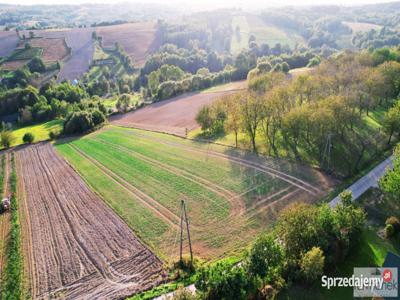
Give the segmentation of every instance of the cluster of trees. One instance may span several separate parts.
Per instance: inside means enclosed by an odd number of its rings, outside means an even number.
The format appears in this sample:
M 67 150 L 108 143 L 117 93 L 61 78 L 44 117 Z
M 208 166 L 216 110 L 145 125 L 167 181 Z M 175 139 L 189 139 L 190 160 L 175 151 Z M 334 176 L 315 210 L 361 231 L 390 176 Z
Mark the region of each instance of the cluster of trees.
M 171 24 L 161 21 L 158 22 L 158 26 L 159 38 L 163 44 L 173 44 L 181 48 L 191 49 L 195 46 L 199 48 L 207 50 L 208 52 L 212 49 L 216 50 L 219 52 L 229 52 L 232 33 L 231 19 L 231 11 L 222 9 L 221 10 L 217 10 L 193 14 L 186 22 L 178 24 Z
M 4 88 L 0 93 L 0 115 L 18 114 L 18 120 L 21 125 L 28 125 L 33 123 L 46 121 L 54 119 L 76 120 L 70 117 L 75 113 L 85 111 L 90 114 L 93 122 L 88 122 L 89 126 L 78 126 L 75 128 L 81 128 L 83 132 L 105 121 L 105 116 L 107 113 L 107 109 L 99 98 L 94 97 L 90 98 L 84 87 L 77 85 L 73 85 L 67 82 L 56 84 L 52 80 L 43 85 L 38 89 L 29 85 L 25 87 L 18 87 L 10 89 Z M 68 128 L 72 127 L 69 124 Z
M 233 266 L 231 264 L 222 262 L 211 266 L 206 266 L 199 270 L 196 283 L 201 299 L 246 299 L 273 298 L 282 288 L 287 287 L 293 282 L 311 284 L 317 280 L 324 272 L 335 269 L 336 264 L 344 260 L 351 249 L 357 243 L 365 223 L 365 214 L 362 209 L 353 206 L 351 193 L 345 191 L 341 196 L 343 201 L 333 210 L 328 205 L 316 206 L 305 204 L 294 204 L 283 211 L 272 232 L 259 237 L 255 242 L 242 262 Z
M 123 65 L 128 72 L 133 72 L 134 70 L 134 63 L 132 57 L 127 54 L 119 43 L 117 42 L 115 45 L 115 51 L 117 56 L 121 61 Z
M 400 205 L 400 146 L 397 146 L 394 152 L 393 157 L 393 169 L 387 171 L 385 175 L 381 179 L 379 183 L 379 187 L 383 195 L 380 201 L 382 201 L 385 207 L 389 208 L 390 211 L 393 215 L 393 219 L 389 218 L 386 222 L 386 231 L 388 236 L 392 236 L 400 232 L 400 227 L 398 223 L 398 218 L 400 218 L 400 214 L 398 208 Z
M 399 133 L 400 108 L 391 108 L 385 117 L 383 131 L 377 128 L 365 128 L 364 116 L 369 116 L 370 111 L 378 108 L 386 110 L 392 106 L 392 100 L 398 96 L 400 89 L 397 79 L 400 75 L 400 63 L 391 60 L 390 56 L 382 60 L 379 54 L 368 52 L 357 54 L 347 52 L 323 62 L 312 74 L 301 75 L 289 81 L 281 72 L 266 73 L 250 80 L 248 91 L 226 96 L 209 107 L 200 111 L 197 120 L 206 134 L 213 134 L 223 131 L 234 134 L 237 142 L 238 134 L 242 132 L 249 138 L 251 150 L 256 151 L 260 141 L 270 155 L 284 155 L 300 160 L 310 161 L 327 170 L 334 172 L 338 175 L 347 176 L 354 174 L 367 162 L 367 157 L 374 157 L 387 146 L 382 135 L 387 134 Z
M 396 30 L 391 29 L 387 27 L 383 27 L 382 29 L 378 30 L 373 29 L 367 32 L 357 32 L 352 39 L 352 43 L 357 47 L 366 49 L 371 48 L 379 48 L 387 46 L 395 46 L 399 45 L 400 41 L 400 33 Z

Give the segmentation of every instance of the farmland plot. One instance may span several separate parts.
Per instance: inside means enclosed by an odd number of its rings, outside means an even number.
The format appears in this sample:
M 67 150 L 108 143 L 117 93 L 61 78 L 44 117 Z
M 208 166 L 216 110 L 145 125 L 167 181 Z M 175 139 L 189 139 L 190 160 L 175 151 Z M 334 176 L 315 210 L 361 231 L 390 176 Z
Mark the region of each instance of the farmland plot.
M 156 131 L 169 133 L 181 136 L 185 136 L 187 132 L 199 127 L 195 119 L 197 113 L 202 106 L 210 104 L 222 96 L 246 88 L 246 81 L 239 81 L 211 88 L 210 91 L 189 93 L 166 100 L 154 103 L 136 111 L 121 115 L 115 115 L 110 118 L 110 122 L 115 125 L 145 129 Z
M 97 33 L 102 39 L 102 46 L 106 48 L 114 48 L 117 42 L 121 45 L 128 55 L 130 55 L 134 60 L 135 65 L 143 66 L 146 60 L 146 57 L 159 46 L 156 36 L 156 23 L 152 22 L 144 22 L 142 23 L 132 23 L 110 26 L 99 27 L 96 29 Z
M 63 80 L 71 80 L 79 78 L 86 72 L 89 70 L 89 67 L 93 59 L 94 47 L 92 39 L 92 34 L 93 30 L 90 28 L 72 28 L 74 29 L 52 30 L 40 30 L 34 31 L 36 37 L 51 38 L 64 38 L 68 46 L 72 51 L 71 56 L 67 60 L 63 62 L 58 78 L 59 83 Z
M 32 39 L 28 42 L 30 43 L 32 47 L 42 48 L 43 49 L 42 58 L 44 62 L 58 61 L 63 59 L 68 56 L 68 51 L 66 43 L 64 38 L 34 38 L 36 39 Z
M 0 31 L 0 56 L 2 57 L 9 56 L 14 50 L 17 46 L 19 41 L 19 39 L 15 31 Z
M 281 209 L 294 201 L 314 202 L 327 192 L 332 186 L 332 181 L 321 173 L 306 167 L 268 161 L 258 161 L 242 155 L 230 154 L 230 149 L 220 146 L 215 147 L 153 132 L 124 128 L 113 127 L 71 142 L 57 145 L 57 149 L 77 170 L 89 184 L 135 230 L 140 237 L 165 259 L 175 259 L 178 253 L 177 233 L 179 228 L 180 200 L 185 200 L 188 208 L 194 253 L 204 259 L 212 259 L 239 252 L 272 223 Z M 138 210 L 145 211 L 154 217 L 152 222 L 147 219 L 137 220 L 132 215 L 137 204 Z M 155 222 L 164 224 L 162 231 L 154 234 L 143 225 Z M 131 196 L 122 195 L 123 201 L 117 191 L 122 189 Z
M 30 292 L 33 299 L 59 298 L 74 299 L 80 298 L 89 299 L 119 299 L 152 287 L 162 280 L 162 262 L 135 237 L 127 225 L 119 219 L 105 203 L 89 189 L 70 166 L 54 152 L 54 148 L 48 142 L 20 149 L 16 153 L 17 172 L 19 179 L 18 193 L 21 200 L 21 209 L 27 221 L 22 224 L 24 235 L 28 240 L 24 240 L 26 263 L 30 280 Z

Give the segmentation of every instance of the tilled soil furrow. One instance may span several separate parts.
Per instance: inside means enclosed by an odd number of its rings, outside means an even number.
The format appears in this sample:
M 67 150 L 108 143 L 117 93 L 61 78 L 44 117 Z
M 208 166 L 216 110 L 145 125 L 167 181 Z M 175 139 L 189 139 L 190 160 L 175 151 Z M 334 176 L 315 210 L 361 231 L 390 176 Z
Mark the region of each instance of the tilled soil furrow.
M 156 285 L 163 279 L 162 262 L 137 239 L 127 225 L 95 194 L 90 190 L 70 166 L 56 154 L 51 144 L 43 143 L 17 150 L 18 175 L 26 204 L 21 205 L 21 210 L 29 210 L 29 224 L 24 225 L 24 230 L 29 225 L 32 231 L 25 234 L 33 250 L 30 258 L 28 249 L 24 251 L 27 259 L 31 258 L 34 262 L 31 272 L 32 299 L 60 298 L 67 299 L 120 299 Z M 136 266 L 142 266 L 148 269 L 137 269 Z

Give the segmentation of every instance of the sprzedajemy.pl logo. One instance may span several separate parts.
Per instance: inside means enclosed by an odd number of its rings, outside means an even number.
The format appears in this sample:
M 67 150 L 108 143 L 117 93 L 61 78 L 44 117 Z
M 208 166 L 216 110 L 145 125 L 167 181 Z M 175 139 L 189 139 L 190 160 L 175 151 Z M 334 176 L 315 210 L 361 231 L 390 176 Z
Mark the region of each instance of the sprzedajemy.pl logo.
M 354 268 L 354 274 L 350 277 L 330 277 L 325 275 L 321 277 L 322 287 L 329 289 L 336 287 L 353 287 L 353 297 L 398 297 L 398 272 L 397 268 Z

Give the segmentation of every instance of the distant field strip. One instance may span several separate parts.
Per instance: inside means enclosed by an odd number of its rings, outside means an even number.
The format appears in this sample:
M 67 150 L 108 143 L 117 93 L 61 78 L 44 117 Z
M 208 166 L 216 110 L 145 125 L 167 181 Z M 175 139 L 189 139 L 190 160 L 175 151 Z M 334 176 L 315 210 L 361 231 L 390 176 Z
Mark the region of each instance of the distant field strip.
M 251 240 L 271 223 L 279 211 L 287 204 L 298 199 L 314 201 L 325 191 L 304 180 L 283 171 L 274 169 L 272 165 L 263 165 L 216 150 L 209 150 L 206 145 L 166 135 L 131 129 L 112 126 L 106 129 L 74 141 L 57 145 L 57 149 L 74 167 L 95 191 L 101 195 L 147 244 L 151 245 L 156 253 L 167 259 L 174 258 L 178 253 L 177 236 L 180 212 L 180 200 L 184 199 L 187 205 L 195 254 L 207 259 L 212 259 L 236 252 L 246 247 Z M 135 220 L 132 215 L 137 204 L 141 211 L 147 211 L 148 220 L 152 218 L 163 225 L 164 230 L 155 234 L 143 225 L 144 219 Z M 126 196 L 121 198 L 118 191 L 124 191 Z M 94 174 L 101 177 L 102 181 L 93 178 Z M 131 206 L 131 211 L 121 207 Z M 230 148 L 220 148 L 226 151 Z M 106 190 L 116 191 L 111 193 Z

